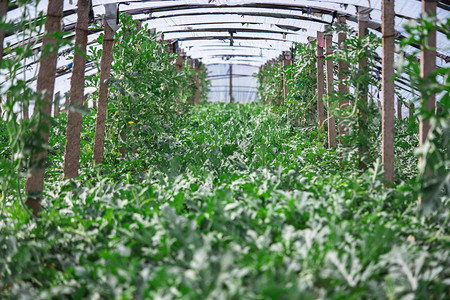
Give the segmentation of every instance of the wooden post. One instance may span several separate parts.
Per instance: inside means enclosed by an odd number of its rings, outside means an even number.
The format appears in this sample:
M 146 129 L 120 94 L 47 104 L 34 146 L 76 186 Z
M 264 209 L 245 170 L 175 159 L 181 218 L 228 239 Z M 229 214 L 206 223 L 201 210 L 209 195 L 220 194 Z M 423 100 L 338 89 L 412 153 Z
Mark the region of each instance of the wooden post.
M 194 99 L 194 104 L 196 104 L 196 105 L 200 103 L 200 80 L 199 76 L 200 72 L 200 61 L 196 59 L 195 61 L 194 59 L 194 67 L 196 71 L 195 76 L 195 81 L 196 89 Z
M 288 66 L 291 65 L 291 55 L 290 51 L 284 51 L 282 55 L 283 55 L 282 63 L 283 69 L 283 99 L 284 101 L 287 97 L 289 93 L 289 87 L 286 81 L 286 74 L 285 74 L 287 65 Z
M 385 180 L 388 182 L 394 182 L 394 96 L 395 98 L 393 77 L 394 73 L 394 58 L 395 36 L 395 21 L 394 0 L 383 0 L 382 3 L 382 58 L 382 96 L 383 100 L 382 111 L 382 158 Z
M 345 81 L 347 78 L 347 75 L 344 74 L 348 71 L 348 66 L 346 62 L 340 61 L 338 63 L 338 75 L 339 81 Z M 347 47 L 345 42 L 347 38 L 345 33 L 340 32 L 342 33 L 338 33 L 338 47 L 345 50 Z M 343 137 L 346 133 L 345 125 L 344 127 L 343 123 L 342 117 L 339 121 L 339 135 Z M 345 99 L 341 99 L 339 106 L 341 111 L 347 108 L 349 104 L 349 100 Z M 339 92 L 343 94 L 348 93 L 348 88 L 345 84 L 339 83 L 338 88 Z M 342 25 L 346 24 L 346 18 L 341 15 L 338 19 L 338 23 Z
M 28 120 L 29 118 L 29 108 L 28 103 L 24 102 L 22 102 L 22 116 L 24 120 Z
M 327 118 L 328 120 L 328 148 L 336 147 L 336 129 L 335 118 L 331 115 L 330 103 L 328 102 Z M 329 59 L 330 60 L 326 60 L 326 71 L 327 93 L 329 96 L 333 90 L 333 60 Z M 326 57 L 330 57 L 333 53 L 332 48 L 332 35 L 327 33 L 324 37 L 325 39 Z
M 183 66 L 185 58 L 185 54 L 183 50 L 182 49 L 176 59 L 176 63 L 175 64 L 178 70 L 178 71 L 182 71 L 183 70 Z
M 414 116 L 414 112 L 415 108 L 414 103 L 411 102 L 409 105 L 408 112 L 408 117 L 411 118 Z
M 4 21 L 6 15 L 8 10 L 9 0 L 0 0 L 0 21 Z M 5 32 L 4 32 L 0 30 L 0 67 L 1 67 L 3 55 L 4 53 L 4 48 L 3 43 L 4 45 Z
M 420 61 L 421 75 L 422 78 L 426 78 L 428 76 L 433 73 L 436 68 L 436 30 L 432 30 L 428 39 L 427 44 L 427 49 L 423 46 L 421 46 L 421 57 Z M 422 116 L 420 116 L 419 127 L 419 145 L 423 145 L 426 141 L 430 129 L 430 125 L 429 120 L 424 120 Z M 427 100 L 423 94 L 421 99 L 422 107 L 427 111 L 431 113 L 436 113 L 436 104 L 435 95 L 430 96 Z M 437 7 L 437 0 L 422 0 L 422 11 L 427 14 L 435 16 Z M 422 196 L 419 196 L 418 201 L 418 205 L 420 206 L 422 202 Z M 432 174 L 430 169 L 426 169 L 427 174 Z M 418 159 L 421 161 L 422 157 Z
M 325 44 L 324 36 L 322 32 L 317 32 L 317 106 L 318 126 L 318 130 L 321 131 L 324 125 L 324 102 L 323 104 L 322 99 L 324 92 L 324 59 L 323 48 Z
M 101 164 L 103 160 L 105 129 L 109 86 L 106 82 L 110 75 L 112 59 L 114 36 L 114 31 L 105 18 L 104 23 L 104 33 L 102 49 L 100 80 L 99 81 L 99 89 L 97 109 L 96 125 L 93 152 L 93 159 L 96 164 Z
M 397 119 L 400 120 L 402 119 L 402 105 L 401 98 L 399 97 L 397 97 Z
M 44 184 L 45 162 L 47 155 L 46 145 L 48 144 L 49 132 L 45 130 L 41 132 L 42 144 L 42 148 L 40 152 L 32 154 L 31 175 L 27 180 L 26 185 L 26 190 L 27 198 L 26 203 L 32 210 L 34 215 L 38 217 L 41 210 L 41 201 Z M 42 106 L 42 112 L 44 115 L 42 122 L 50 126 L 50 123 L 47 116 L 51 116 L 53 94 L 56 74 L 56 68 L 58 52 L 57 50 L 47 55 L 43 56 L 40 62 L 36 90 L 39 92 L 46 92 L 44 100 L 46 104 Z M 55 45 L 56 40 L 49 36 L 61 30 L 61 20 L 63 16 L 63 0 L 51 0 L 48 2 L 47 15 L 47 19 L 45 25 L 45 30 L 47 34 L 43 37 L 43 45 Z
M 430 34 L 427 42 L 428 46 L 428 49 L 425 49 L 422 45 L 421 50 L 421 56 L 420 63 L 421 73 L 421 77 L 424 78 L 433 73 L 436 68 L 436 32 L 434 29 Z M 421 116 L 419 127 L 419 141 L 420 145 L 424 144 L 426 140 L 430 129 L 430 125 L 428 120 L 423 120 Z M 422 0 L 422 10 L 429 15 L 436 15 L 436 7 L 437 5 L 436 0 Z M 435 112 L 435 95 L 433 95 L 427 99 L 423 97 L 421 99 L 423 107 L 430 112 Z
M 69 108 L 68 112 L 67 121 L 66 140 L 63 173 L 63 179 L 71 178 L 75 178 L 78 176 L 80 152 L 80 139 L 81 133 L 82 117 L 80 113 Z M 86 58 L 77 51 L 75 51 L 73 63 L 70 92 L 69 105 L 76 108 L 81 108 L 83 104 L 85 76 L 85 70 Z M 88 30 L 88 26 L 89 14 L 91 2 L 88 0 L 78 0 L 77 11 L 77 22 L 75 30 L 76 34 L 75 39 L 75 45 L 82 54 L 86 53 L 86 49 Z
M 233 77 L 232 72 L 232 66 L 230 63 L 229 70 L 229 91 L 230 103 L 233 103 L 233 98 L 232 93 L 233 95 L 233 84 L 232 75 Z
M 60 97 L 60 93 L 59 91 L 55 93 L 54 98 L 54 114 L 53 114 L 55 118 L 58 117 L 59 113 L 59 103 Z
M 370 19 L 370 15 L 371 9 L 369 8 L 357 7 L 358 29 L 358 39 L 364 39 L 368 28 L 368 22 Z M 362 91 L 358 100 L 359 107 L 363 107 L 363 109 L 359 111 L 361 115 L 359 122 L 359 128 L 360 134 L 365 135 L 365 128 L 367 128 L 368 112 L 366 108 L 368 107 L 368 91 Z M 366 163 L 361 159 L 367 151 L 367 147 L 366 143 L 368 139 L 365 138 L 360 141 L 359 146 L 359 165 L 362 170 L 366 169 L 367 167 Z M 366 72 L 368 62 L 367 58 L 362 58 L 359 62 L 358 66 L 360 74 L 364 74 Z M 363 87 L 368 89 L 368 87 Z

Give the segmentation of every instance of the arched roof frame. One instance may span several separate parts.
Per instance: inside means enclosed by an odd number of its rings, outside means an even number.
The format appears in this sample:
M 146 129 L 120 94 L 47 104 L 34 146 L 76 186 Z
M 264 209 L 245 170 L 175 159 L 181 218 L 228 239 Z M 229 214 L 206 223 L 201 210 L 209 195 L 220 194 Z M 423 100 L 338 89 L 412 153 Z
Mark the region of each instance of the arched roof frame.
M 239 64 L 253 66 L 261 65 L 266 61 L 272 59 L 272 55 L 250 55 L 244 52 L 237 52 L 244 44 L 251 53 L 250 47 L 269 50 L 267 44 L 277 44 L 274 48 L 280 52 L 290 48 L 290 42 L 297 41 L 306 41 L 307 36 L 313 36 L 327 24 L 331 24 L 338 16 L 345 16 L 349 22 L 356 22 L 356 7 L 369 7 L 373 9 L 372 15 L 374 20 L 369 23 L 369 27 L 375 32 L 380 32 L 381 8 L 381 0 L 287 0 L 271 1 L 267 0 L 249 1 L 244 2 L 240 0 L 188 0 L 142 1 L 130 0 L 130 6 L 120 5 L 120 11 L 128 13 L 150 25 L 167 20 L 166 26 L 154 26 L 162 31 L 167 38 L 179 40 L 181 45 L 195 58 L 194 49 L 198 49 L 198 58 L 203 58 L 205 63 L 212 64 Z M 398 1 L 402 5 L 396 5 L 396 13 L 397 37 L 401 38 L 401 25 L 403 21 L 416 17 L 421 5 L 421 0 L 410 0 L 406 1 Z M 76 0 L 72 0 L 72 4 L 66 5 L 69 0 L 65 0 L 64 20 L 66 31 L 74 31 L 76 19 Z M 218 51 L 222 50 L 229 39 L 228 29 L 237 30 L 234 37 L 236 55 L 229 54 L 229 50 L 217 55 Z M 449 18 L 450 0 L 441 0 L 438 4 L 438 18 Z M 102 13 L 103 4 L 123 2 L 118 0 L 93 0 L 93 8 L 96 13 Z M 223 16 L 229 21 L 215 22 L 202 22 L 200 16 L 213 16 L 217 19 Z M 235 26 L 241 22 L 236 22 L 239 18 L 244 19 L 259 18 L 259 22 L 243 22 L 249 25 L 246 29 Z M 12 17 L 15 7 L 10 5 L 8 17 Z M 447 63 L 449 59 L 445 53 L 439 54 Z M 226 29 L 221 31 L 217 28 L 219 24 L 223 24 Z M 173 23 L 174 20 L 185 18 L 183 22 Z M 220 46 L 206 48 L 207 44 Z M 311 24 L 310 28 L 299 24 Z M 99 31 L 90 31 L 91 36 Z M 42 11 L 46 8 L 43 0 Z M 207 54 L 207 48 L 212 54 Z M 226 27 L 235 23 L 233 27 Z M 191 29 L 182 27 L 193 27 Z

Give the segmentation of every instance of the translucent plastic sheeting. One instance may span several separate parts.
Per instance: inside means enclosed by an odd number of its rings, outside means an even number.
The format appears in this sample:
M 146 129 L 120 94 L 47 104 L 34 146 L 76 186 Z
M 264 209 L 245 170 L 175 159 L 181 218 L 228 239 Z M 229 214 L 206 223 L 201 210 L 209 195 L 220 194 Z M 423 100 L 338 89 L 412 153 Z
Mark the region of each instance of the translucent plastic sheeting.
M 246 65 L 231 65 L 233 77 L 232 82 L 232 95 L 235 102 L 252 102 L 257 101 L 257 96 L 256 92 L 257 86 L 257 78 L 253 75 L 258 72 L 259 67 Z M 217 102 L 230 102 L 229 89 L 229 75 L 230 65 L 218 64 L 211 64 L 207 66 L 208 73 L 208 77 L 211 82 L 210 91 L 208 97 L 210 101 Z
M 164 33 L 164 38 L 178 40 L 180 47 L 184 49 L 190 57 L 200 59 L 212 72 L 221 66 L 227 70 L 230 64 L 236 68 L 240 65 L 257 73 L 257 67 L 280 55 L 282 51 L 291 49 L 293 42 L 306 42 L 308 36 L 316 37 L 316 31 L 323 31 L 325 25 L 337 19 L 332 16 L 334 12 L 347 17 L 347 23 L 353 28 L 357 29 L 356 16 L 358 6 L 372 8 L 370 23 L 371 31 L 381 36 L 379 31 L 381 20 L 381 0 L 280 0 L 276 1 L 262 0 L 257 1 L 245 0 L 194 0 L 140 1 L 130 0 L 128 5 L 120 5 L 120 11 L 133 13 L 133 18 L 142 20 L 150 27 Z M 395 0 L 396 21 L 396 29 L 400 34 L 404 33 L 403 25 L 409 18 L 418 18 L 422 9 L 421 1 L 413 0 Z M 76 0 L 65 0 L 64 7 L 65 12 L 64 23 L 66 30 L 73 30 L 76 22 Z M 437 37 L 437 47 L 439 52 L 445 55 L 449 55 L 450 45 L 446 36 L 438 32 Z M 103 4 L 124 2 L 120 0 L 92 0 L 94 15 L 102 15 L 104 11 Z M 30 12 L 29 19 L 36 17 L 38 12 L 45 12 L 48 1 L 42 0 L 36 9 Z M 439 19 L 446 20 L 450 17 L 449 10 L 439 7 L 436 12 Z M 19 17 L 22 12 L 19 8 L 8 12 L 7 19 L 13 20 Z M 25 71 L 26 79 L 36 73 L 37 66 L 32 65 Z M 4 41 L 13 44 L 21 41 L 22 36 L 10 36 Z M 58 67 L 64 67 L 71 63 L 62 56 L 58 61 Z M 237 31 L 234 35 L 234 47 L 230 47 L 229 29 Z M 237 100 L 257 99 L 254 92 L 253 96 L 238 95 Z M 69 90 L 68 84 L 62 85 L 55 85 L 62 93 Z M 442 58 L 437 58 L 437 66 L 449 66 Z M 249 80 L 247 84 L 255 90 L 257 85 L 256 81 Z M 66 81 L 70 79 L 71 73 L 60 76 Z M 90 35 L 88 40 L 92 41 L 95 35 Z M 216 99 L 227 99 L 217 95 Z M 334 42 L 338 37 L 334 36 Z M 411 52 L 416 50 L 411 48 Z

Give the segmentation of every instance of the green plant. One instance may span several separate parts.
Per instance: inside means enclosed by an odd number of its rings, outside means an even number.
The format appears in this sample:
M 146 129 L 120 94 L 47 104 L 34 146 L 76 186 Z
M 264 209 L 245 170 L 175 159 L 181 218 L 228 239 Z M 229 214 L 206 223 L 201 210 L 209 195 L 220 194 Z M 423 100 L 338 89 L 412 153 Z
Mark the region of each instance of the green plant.
M 440 30 L 450 39 L 450 20 L 440 21 L 434 16 L 424 14 L 419 18 L 404 25 L 408 37 L 400 42 L 401 59 L 398 64 L 398 73 L 406 72 L 410 79 L 410 86 L 418 91 L 423 99 L 428 99 L 433 95 L 437 95 L 441 98 L 437 105 L 437 111 L 431 111 L 425 107 L 425 101 L 413 99 L 421 104 L 415 114 L 423 121 L 428 121 L 430 125 L 427 141 L 416 150 L 419 159 L 419 168 L 418 181 L 421 186 L 423 201 L 423 208 L 429 212 L 443 205 L 447 205 L 450 198 L 450 106 L 450 68 L 442 67 L 436 69 L 429 75 L 423 78 L 420 72 L 420 63 L 415 59 L 419 54 L 419 49 L 413 53 L 406 53 L 409 45 L 420 45 L 424 49 L 430 49 L 428 38 L 433 30 Z

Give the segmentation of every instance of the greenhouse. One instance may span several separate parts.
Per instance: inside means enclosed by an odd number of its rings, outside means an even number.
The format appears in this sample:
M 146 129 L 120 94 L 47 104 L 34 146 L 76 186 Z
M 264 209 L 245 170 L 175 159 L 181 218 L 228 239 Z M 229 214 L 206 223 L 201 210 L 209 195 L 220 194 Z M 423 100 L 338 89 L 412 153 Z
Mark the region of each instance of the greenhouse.
M 149 0 L 0 0 L 0 299 L 257 299 L 450 299 L 450 0 Z

